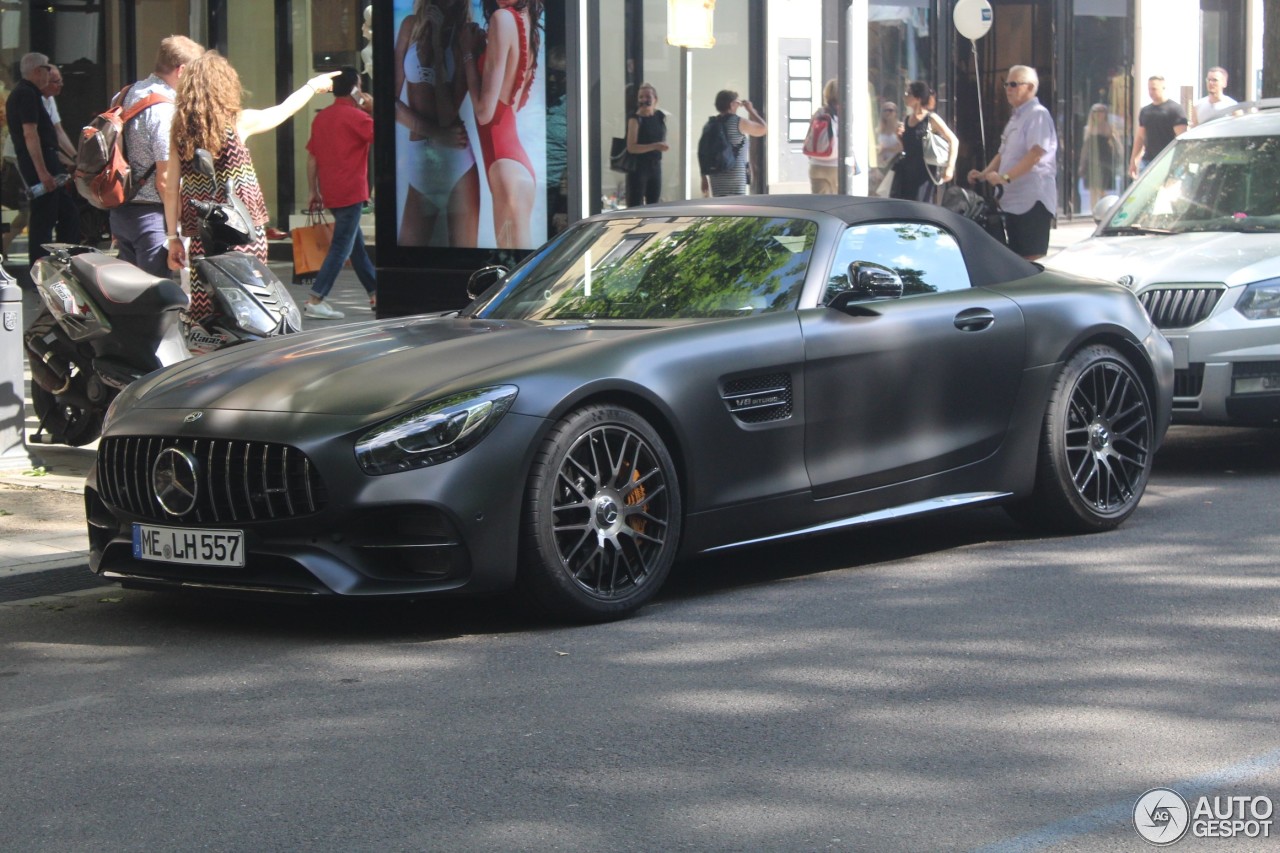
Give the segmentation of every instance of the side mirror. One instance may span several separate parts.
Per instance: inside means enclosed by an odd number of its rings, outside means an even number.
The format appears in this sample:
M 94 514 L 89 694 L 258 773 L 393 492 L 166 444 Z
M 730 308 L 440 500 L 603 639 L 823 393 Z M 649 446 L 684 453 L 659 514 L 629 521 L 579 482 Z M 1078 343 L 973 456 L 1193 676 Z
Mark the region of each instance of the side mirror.
M 466 293 L 470 299 L 475 300 L 483 293 L 493 285 L 503 280 L 509 271 L 507 267 L 500 265 L 490 265 L 481 268 L 472 273 L 467 282 Z
M 896 299 L 902 297 L 905 289 L 899 273 L 888 267 L 870 262 L 857 261 L 849 264 L 848 275 L 851 286 L 850 292 L 855 299 Z
M 1091 212 L 1093 220 L 1099 224 L 1108 217 L 1119 200 L 1119 196 L 1113 194 L 1109 194 L 1098 200 L 1094 205 Z
M 195 152 L 194 163 L 196 170 L 201 174 L 211 178 L 215 178 L 215 174 L 214 160 L 212 155 L 208 150 L 201 148 L 197 148 Z

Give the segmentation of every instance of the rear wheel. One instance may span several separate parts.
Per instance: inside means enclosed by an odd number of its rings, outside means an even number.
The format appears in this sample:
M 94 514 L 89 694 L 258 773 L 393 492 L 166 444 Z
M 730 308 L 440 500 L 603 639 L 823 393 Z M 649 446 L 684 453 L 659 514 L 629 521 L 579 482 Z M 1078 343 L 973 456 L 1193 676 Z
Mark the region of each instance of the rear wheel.
M 33 382 L 31 387 L 33 407 L 43 430 L 60 443 L 76 447 L 88 444 L 98 438 L 101 432 L 104 410 L 100 408 L 87 408 L 59 402 L 52 393 Z
M 649 600 L 662 585 L 674 561 L 681 525 L 681 499 L 674 464 L 658 433 L 634 411 L 616 406 L 592 405 L 569 414 L 552 429 L 534 463 L 527 491 L 519 580 L 521 589 L 553 615 L 578 621 L 603 621 L 628 616 Z
M 1035 488 L 1033 496 L 1008 508 L 1012 517 L 1032 527 L 1068 532 L 1093 532 L 1114 529 L 1132 514 L 1145 490 L 1154 456 L 1154 419 L 1148 393 L 1131 364 L 1117 350 L 1105 345 L 1091 345 L 1078 351 L 1065 365 L 1049 398 L 1042 429 Z

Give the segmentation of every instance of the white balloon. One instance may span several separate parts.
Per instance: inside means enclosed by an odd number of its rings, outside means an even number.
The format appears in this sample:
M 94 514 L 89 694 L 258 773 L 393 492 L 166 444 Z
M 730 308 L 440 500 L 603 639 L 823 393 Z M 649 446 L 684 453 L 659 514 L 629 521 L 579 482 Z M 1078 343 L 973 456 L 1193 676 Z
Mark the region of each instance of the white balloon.
M 986 0 L 958 0 L 953 10 L 953 17 L 954 25 L 961 35 L 972 40 L 980 39 L 988 33 L 992 25 L 993 16 L 991 4 Z

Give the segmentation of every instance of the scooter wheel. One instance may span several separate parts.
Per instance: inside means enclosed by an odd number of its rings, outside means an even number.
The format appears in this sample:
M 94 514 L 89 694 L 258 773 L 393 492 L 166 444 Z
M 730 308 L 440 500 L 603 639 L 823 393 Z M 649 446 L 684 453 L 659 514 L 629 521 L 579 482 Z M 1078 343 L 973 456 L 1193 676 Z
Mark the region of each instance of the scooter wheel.
M 101 433 L 104 413 L 101 409 L 95 410 L 59 403 L 52 393 L 34 383 L 32 383 L 32 399 L 33 407 L 43 429 L 58 443 L 78 447 L 88 444 L 97 439 Z

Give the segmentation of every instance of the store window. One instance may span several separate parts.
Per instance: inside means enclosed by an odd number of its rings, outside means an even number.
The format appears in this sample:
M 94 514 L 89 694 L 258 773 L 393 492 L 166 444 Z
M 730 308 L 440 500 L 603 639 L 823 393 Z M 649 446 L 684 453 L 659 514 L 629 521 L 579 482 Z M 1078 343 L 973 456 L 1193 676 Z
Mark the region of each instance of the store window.
M 876 137 L 876 149 L 870 169 L 869 186 L 874 189 L 880 185 L 889 162 L 901 148 L 896 132 L 897 125 L 904 115 L 904 95 L 908 82 L 920 79 L 932 87 L 940 88 L 942 81 L 935 80 L 932 63 L 934 17 L 930 0 L 871 0 L 868 11 L 868 96 L 871 114 L 870 123 Z
M 1071 87 L 1072 145 L 1060 144 L 1059 167 L 1071 181 L 1071 192 L 1062 201 L 1063 208 L 1073 213 L 1088 215 L 1100 197 L 1121 191 L 1127 183 L 1127 154 L 1132 146 L 1133 84 L 1129 58 L 1132 54 L 1131 18 L 1128 13 L 1129 0 L 1081 0 L 1075 4 L 1072 38 L 1074 43 Z

